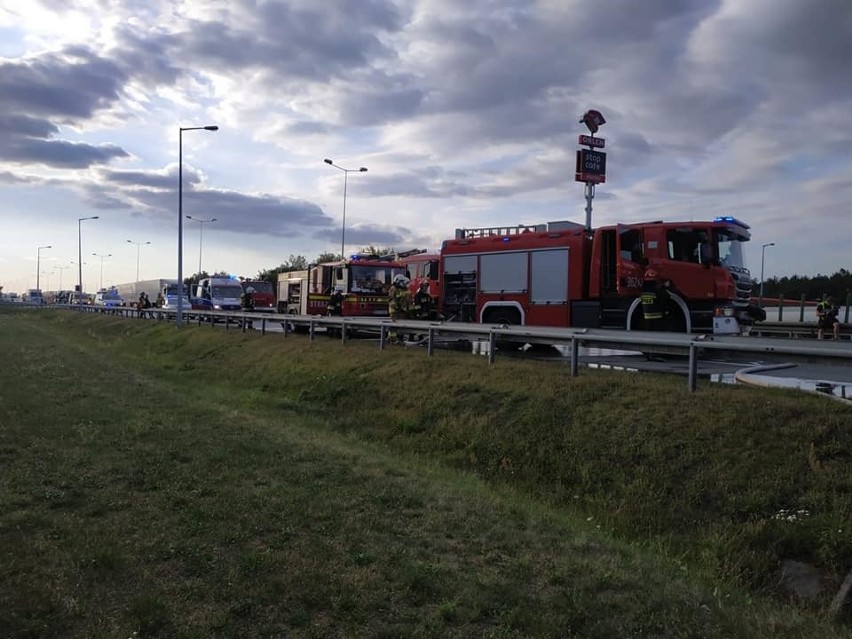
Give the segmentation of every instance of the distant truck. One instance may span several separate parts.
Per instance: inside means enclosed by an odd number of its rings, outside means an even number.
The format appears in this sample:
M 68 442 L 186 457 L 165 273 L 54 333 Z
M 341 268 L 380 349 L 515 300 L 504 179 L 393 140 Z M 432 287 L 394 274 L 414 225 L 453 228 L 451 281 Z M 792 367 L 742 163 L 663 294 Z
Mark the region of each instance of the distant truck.
M 276 298 L 274 285 L 270 282 L 263 280 L 242 280 L 242 289 L 247 292 L 250 287 L 252 289 L 253 309 L 256 312 L 261 312 L 274 313 L 276 310 Z
M 45 302 L 41 289 L 30 289 L 23 295 L 23 302 L 29 304 L 33 304 L 40 305 L 45 303 Z
M 194 287 L 194 294 L 190 298 L 192 310 L 211 311 L 239 311 L 241 307 L 241 300 L 243 289 L 239 280 L 235 278 L 225 277 L 212 277 L 200 280 Z
M 177 279 L 154 279 L 152 280 L 144 280 L 124 284 L 120 284 L 115 287 L 119 294 L 129 305 L 134 304 L 138 301 L 140 294 L 144 292 L 153 304 L 159 294 L 166 298 L 165 292 L 169 286 L 176 285 Z

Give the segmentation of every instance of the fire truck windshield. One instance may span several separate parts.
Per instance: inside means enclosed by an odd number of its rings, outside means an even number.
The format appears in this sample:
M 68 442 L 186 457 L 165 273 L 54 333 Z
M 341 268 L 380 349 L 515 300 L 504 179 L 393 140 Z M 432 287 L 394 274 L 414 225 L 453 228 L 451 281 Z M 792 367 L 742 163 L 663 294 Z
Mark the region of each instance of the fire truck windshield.
M 274 291 L 272 283 L 265 281 L 250 281 L 244 283 L 244 288 L 252 287 L 255 291 L 253 292 L 268 295 L 273 295 Z
M 231 298 L 240 298 L 243 292 L 242 287 L 238 284 L 231 285 L 212 285 L 211 296 L 216 299 Z
M 729 230 L 716 228 L 714 232 L 714 237 L 716 244 L 718 258 L 721 265 L 736 270 L 746 270 L 743 243 L 748 240 L 741 235 Z
M 380 294 L 387 291 L 394 277 L 398 274 L 405 274 L 404 268 L 387 265 L 350 265 L 350 272 L 351 282 L 350 291 L 354 293 Z

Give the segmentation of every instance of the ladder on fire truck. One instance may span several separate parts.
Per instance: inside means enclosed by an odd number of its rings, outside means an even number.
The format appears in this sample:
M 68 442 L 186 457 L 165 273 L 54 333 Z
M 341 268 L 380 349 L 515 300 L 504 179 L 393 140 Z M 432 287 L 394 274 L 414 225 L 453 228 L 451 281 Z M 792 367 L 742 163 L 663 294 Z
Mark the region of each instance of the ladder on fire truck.
M 493 236 L 500 236 L 515 235 L 527 232 L 542 232 L 547 230 L 547 224 L 535 224 L 533 225 L 520 224 L 512 226 L 486 227 L 474 228 L 457 228 L 455 231 L 455 239 L 477 238 Z
M 494 236 L 510 236 L 533 232 L 541 233 L 546 232 L 573 231 L 583 230 L 585 226 L 576 222 L 566 221 L 552 221 L 552 222 L 533 224 L 532 225 L 520 224 L 512 226 L 507 226 L 472 228 L 457 228 L 455 232 L 455 239 L 458 240 L 470 238 L 478 238 Z

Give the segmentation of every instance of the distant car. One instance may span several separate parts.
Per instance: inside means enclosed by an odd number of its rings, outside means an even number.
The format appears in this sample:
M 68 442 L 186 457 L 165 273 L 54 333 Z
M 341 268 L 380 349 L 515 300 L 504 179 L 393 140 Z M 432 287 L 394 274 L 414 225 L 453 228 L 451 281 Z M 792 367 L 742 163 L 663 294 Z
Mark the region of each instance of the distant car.
M 118 293 L 116 290 L 108 290 L 106 291 L 100 291 L 95 295 L 94 302 L 94 306 L 115 307 L 119 307 L 124 306 L 124 300 Z
M 162 292 L 163 298 L 163 304 L 162 308 L 169 309 L 174 309 L 177 307 L 178 299 L 178 288 L 177 284 L 168 284 Z M 189 310 L 191 306 L 189 297 L 187 293 L 187 286 L 184 286 L 184 292 L 182 304 L 185 310 Z

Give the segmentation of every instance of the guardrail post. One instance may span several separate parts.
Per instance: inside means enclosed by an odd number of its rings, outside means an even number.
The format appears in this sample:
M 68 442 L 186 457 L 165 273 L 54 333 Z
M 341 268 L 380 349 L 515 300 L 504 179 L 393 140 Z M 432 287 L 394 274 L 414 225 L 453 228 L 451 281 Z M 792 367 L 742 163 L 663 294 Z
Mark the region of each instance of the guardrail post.
M 780 294 L 778 300 L 779 305 L 778 308 L 778 322 L 782 321 L 784 304 L 784 298 L 783 294 Z
M 805 302 L 806 296 L 803 292 L 800 297 L 800 303 L 799 322 L 802 323 L 804 322 L 804 318 Z
M 230 320 L 229 316 L 226 315 L 225 320 L 225 330 L 227 331 L 229 330 Z
M 266 333 L 266 319 L 265 316 L 262 320 L 261 331 L 262 335 L 265 335 Z
M 341 341 L 344 345 L 347 341 L 348 337 L 348 328 L 344 320 L 341 320 Z
M 689 392 L 695 392 L 697 387 L 697 350 L 694 343 L 690 343 L 689 352 L 689 362 L 688 385 Z
M 245 333 L 247 328 L 247 321 L 244 315 L 241 319 L 241 329 L 243 333 Z
M 309 340 L 312 341 L 314 340 L 315 328 L 315 320 L 311 318 L 309 326 Z
M 575 378 L 578 374 L 579 362 L 579 342 L 576 337 L 572 337 L 570 345 L 571 348 L 570 375 Z
M 490 330 L 489 335 L 489 346 L 488 361 L 489 365 L 493 365 L 496 355 L 496 346 L 497 340 L 496 333 Z
M 431 357 L 433 354 L 434 348 L 435 328 L 430 326 L 428 330 L 427 347 L 427 356 Z
M 379 350 L 383 350 L 386 342 L 387 327 L 384 323 L 380 327 Z

